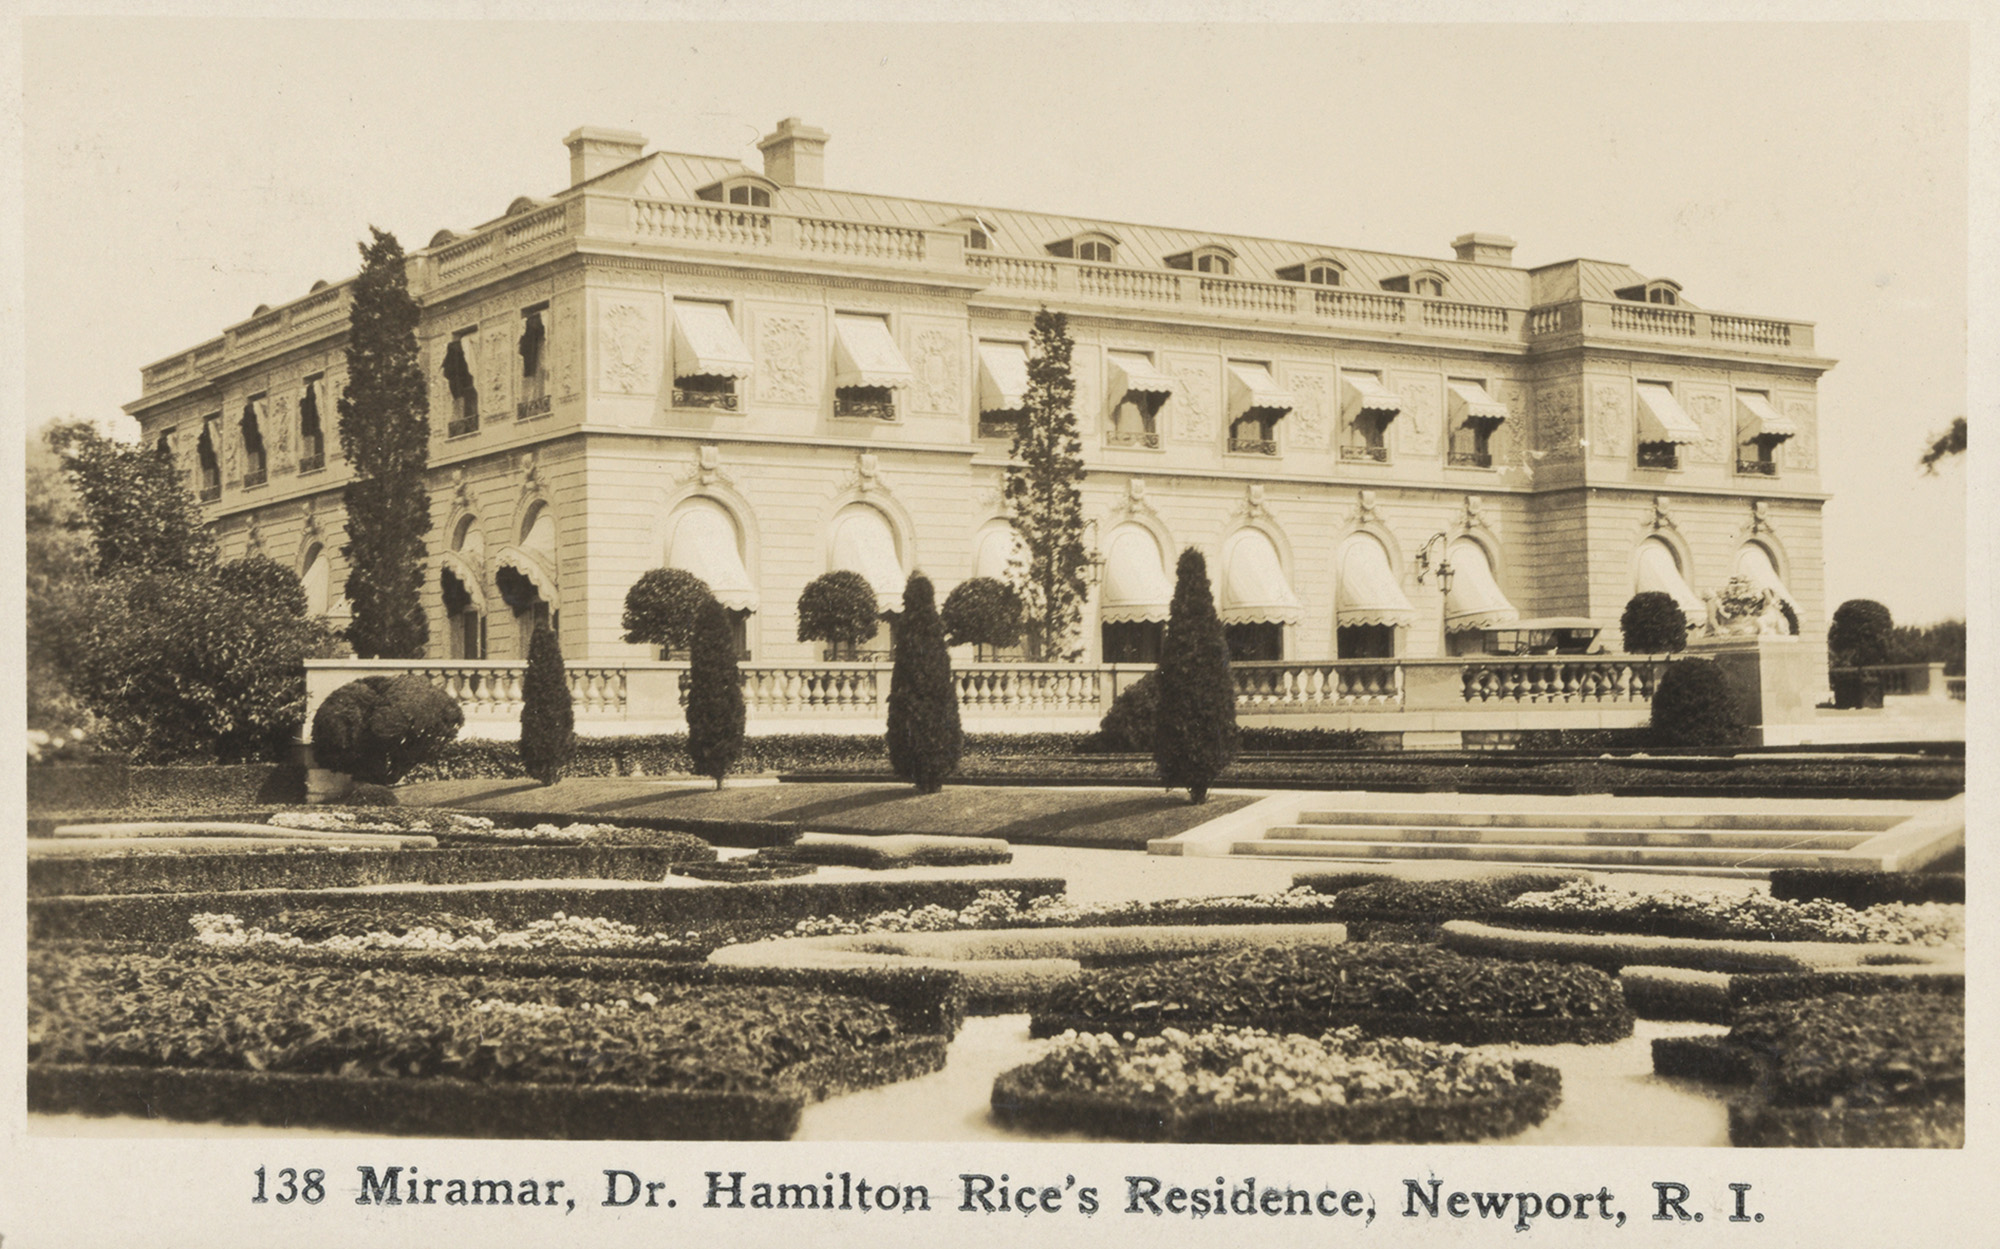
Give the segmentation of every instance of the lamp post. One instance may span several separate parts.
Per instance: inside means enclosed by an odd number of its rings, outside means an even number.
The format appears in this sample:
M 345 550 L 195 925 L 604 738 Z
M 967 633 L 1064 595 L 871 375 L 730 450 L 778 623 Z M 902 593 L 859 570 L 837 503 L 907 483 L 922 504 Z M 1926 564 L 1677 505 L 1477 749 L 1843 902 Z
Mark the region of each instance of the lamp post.
M 1448 654 L 1448 620 L 1445 614 L 1448 610 L 1448 597 L 1455 571 L 1449 559 L 1449 534 L 1440 530 L 1424 541 L 1416 553 L 1417 581 L 1422 584 L 1428 576 L 1434 576 L 1440 593 L 1441 603 L 1440 628 L 1440 656 Z M 1433 565 L 1431 554 L 1434 547 L 1438 553 Z

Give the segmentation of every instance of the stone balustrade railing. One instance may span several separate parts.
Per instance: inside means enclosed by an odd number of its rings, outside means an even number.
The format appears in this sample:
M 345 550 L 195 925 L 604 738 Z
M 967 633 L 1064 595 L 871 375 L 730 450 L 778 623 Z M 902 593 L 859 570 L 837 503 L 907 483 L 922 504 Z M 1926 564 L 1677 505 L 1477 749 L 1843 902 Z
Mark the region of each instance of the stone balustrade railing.
M 1814 350 L 1814 326 L 1808 322 L 1738 316 L 1684 308 L 1617 300 L 1568 302 L 1531 309 L 1526 320 L 1530 342 L 1560 334 L 1582 334 L 1588 337 L 1635 338 L 1686 345 L 1720 346 L 1734 351 L 1749 348 L 1809 356 Z

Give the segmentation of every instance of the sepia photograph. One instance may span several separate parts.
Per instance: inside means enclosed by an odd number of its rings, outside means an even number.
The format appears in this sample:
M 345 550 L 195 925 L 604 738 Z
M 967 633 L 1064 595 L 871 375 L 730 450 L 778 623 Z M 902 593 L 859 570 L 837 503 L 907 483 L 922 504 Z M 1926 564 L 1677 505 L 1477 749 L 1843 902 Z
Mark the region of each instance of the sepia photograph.
M 1969 682 L 1990 531 L 1967 450 L 1982 134 L 1972 21 L 1249 21 L 472 20 L 423 4 L 397 17 L 35 15 L 17 19 L 20 400 L 25 837 L 8 1152 L 24 1193 L 71 1165 L 162 1195 L 161 1233 L 321 1244 L 380 1233 L 496 1242 L 703 1233 L 753 1244 L 806 1230 L 874 1245 L 1001 1213 L 990 1239 L 1266 1214 L 1416 1239 L 1562 1233 L 1778 1243 L 1844 1222 L 1858 1244 L 1910 1243 L 1890 1200 L 1965 1184 L 1984 1118 L 1967 1087 L 1967 938 Z M 0 1202 L 0 1238 L 106 1244 L 153 1227 L 145 1207 L 57 1210 L 45 1195 Z

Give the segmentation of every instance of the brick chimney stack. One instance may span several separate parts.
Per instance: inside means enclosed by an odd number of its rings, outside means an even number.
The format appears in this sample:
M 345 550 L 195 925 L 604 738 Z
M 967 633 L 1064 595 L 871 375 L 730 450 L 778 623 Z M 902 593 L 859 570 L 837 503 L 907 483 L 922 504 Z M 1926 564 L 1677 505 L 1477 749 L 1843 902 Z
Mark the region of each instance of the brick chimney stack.
M 824 186 L 824 148 L 830 136 L 823 130 L 805 125 L 798 117 L 781 120 L 773 132 L 759 141 L 758 148 L 764 153 L 764 175 L 778 185 L 814 188 Z
M 1485 233 L 1466 233 L 1453 240 L 1452 245 L 1459 261 L 1499 265 L 1511 265 L 1513 250 L 1517 244 L 1514 239 L 1502 235 Z
M 647 139 L 637 132 L 584 125 L 570 133 L 564 141 L 570 153 L 572 187 L 642 157 Z

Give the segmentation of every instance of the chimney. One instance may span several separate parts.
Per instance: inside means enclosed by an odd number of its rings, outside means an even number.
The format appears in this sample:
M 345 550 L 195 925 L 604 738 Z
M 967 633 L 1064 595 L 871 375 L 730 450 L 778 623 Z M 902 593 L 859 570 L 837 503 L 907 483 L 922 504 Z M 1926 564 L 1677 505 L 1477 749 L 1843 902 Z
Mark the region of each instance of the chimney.
M 647 140 L 636 132 L 584 125 L 570 133 L 564 141 L 571 155 L 571 185 L 575 186 L 641 157 Z
M 1459 261 L 1507 266 L 1512 264 L 1512 253 L 1517 241 L 1502 235 L 1485 233 L 1466 233 L 1453 240 L 1452 245 Z
M 830 136 L 827 132 L 803 124 L 798 117 L 781 120 L 773 132 L 759 141 L 758 147 L 764 153 L 764 175 L 778 185 L 814 188 L 824 186 L 824 148 Z

